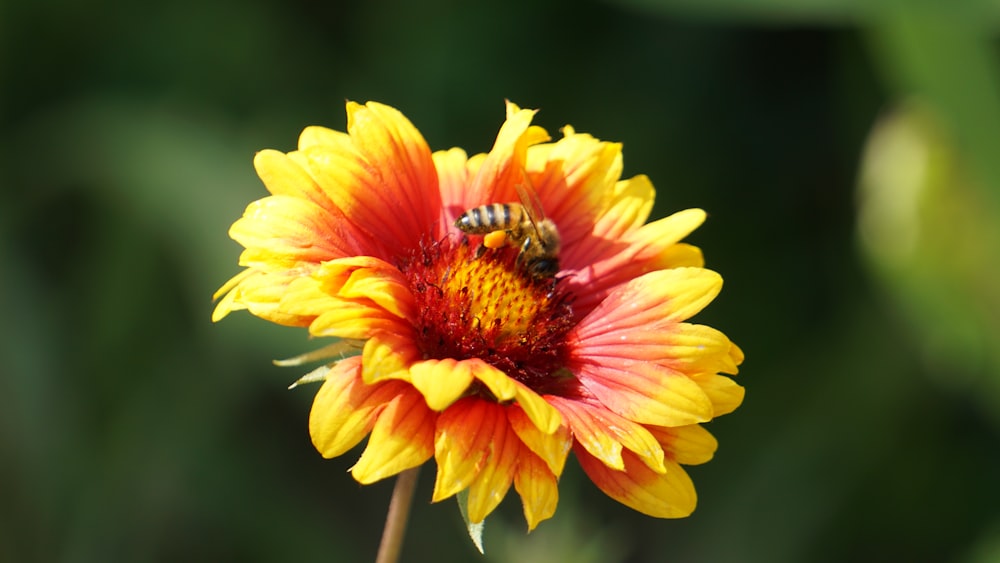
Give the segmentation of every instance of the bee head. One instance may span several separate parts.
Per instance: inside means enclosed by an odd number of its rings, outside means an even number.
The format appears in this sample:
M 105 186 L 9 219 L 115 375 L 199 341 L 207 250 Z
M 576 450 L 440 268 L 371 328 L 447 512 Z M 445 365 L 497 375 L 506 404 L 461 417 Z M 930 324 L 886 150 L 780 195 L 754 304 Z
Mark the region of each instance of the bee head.
M 528 274 L 534 278 L 539 279 L 551 278 L 557 274 L 559 270 L 559 263 L 557 258 L 542 258 L 526 264 L 526 270 Z

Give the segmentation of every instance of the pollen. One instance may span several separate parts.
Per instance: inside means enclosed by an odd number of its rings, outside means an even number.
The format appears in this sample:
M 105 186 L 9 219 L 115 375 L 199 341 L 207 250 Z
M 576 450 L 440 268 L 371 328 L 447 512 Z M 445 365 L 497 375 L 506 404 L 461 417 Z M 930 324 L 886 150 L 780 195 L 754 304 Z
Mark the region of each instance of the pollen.
M 409 280 L 418 305 L 419 317 L 416 326 L 419 346 L 425 358 L 482 359 L 539 392 L 554 388 L 564 376 L 567 351 L 566 336 L 574 324 L 570 295 L 560 286 L 557 278 L 540 279 L 527 274 L 516 262 L 517 249 L 506 247 L 491 249 L 476 246 L 465 237 L 457 243 L 448 239 L 424 247 L 419 254 L 400 267 Z

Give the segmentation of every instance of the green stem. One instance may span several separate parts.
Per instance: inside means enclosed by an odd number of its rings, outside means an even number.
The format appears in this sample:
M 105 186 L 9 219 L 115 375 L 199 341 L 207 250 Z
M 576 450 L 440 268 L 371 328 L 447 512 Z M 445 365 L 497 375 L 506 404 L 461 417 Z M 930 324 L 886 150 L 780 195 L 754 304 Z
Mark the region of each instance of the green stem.
M 402 472 L 398 475 L 391 500 L 381 541 L 375 563 L 394 563 L 398 560 L 401 549 L 411 504 L 419 470 L 419 466 Z

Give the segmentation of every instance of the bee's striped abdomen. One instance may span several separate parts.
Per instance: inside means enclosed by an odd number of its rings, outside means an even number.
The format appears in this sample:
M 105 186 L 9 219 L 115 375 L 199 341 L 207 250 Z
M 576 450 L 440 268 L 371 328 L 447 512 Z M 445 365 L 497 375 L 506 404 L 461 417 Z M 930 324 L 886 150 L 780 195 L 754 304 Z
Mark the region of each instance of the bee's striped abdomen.
M 456 220 L 455 225 L 465 233 L 474 234 L 484 234 L 500 230 L 507 230 L 519 223 L 521 214 L 512 212 L 511 204 L 495 203 L 480 206 L 467 211 Z M 518 215 L 515 222 L 514 214 Z

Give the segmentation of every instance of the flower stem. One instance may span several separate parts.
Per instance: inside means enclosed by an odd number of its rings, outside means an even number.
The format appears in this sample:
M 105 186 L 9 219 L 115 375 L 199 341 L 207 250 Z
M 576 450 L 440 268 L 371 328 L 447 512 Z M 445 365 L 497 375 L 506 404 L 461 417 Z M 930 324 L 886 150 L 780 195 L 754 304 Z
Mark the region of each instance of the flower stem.
M 375 563 L 395 563 L 398 559 L 401 549 L 412 499 L 420 466 L 404 471 L 398 475 L 391 500 L 381 541 Z

